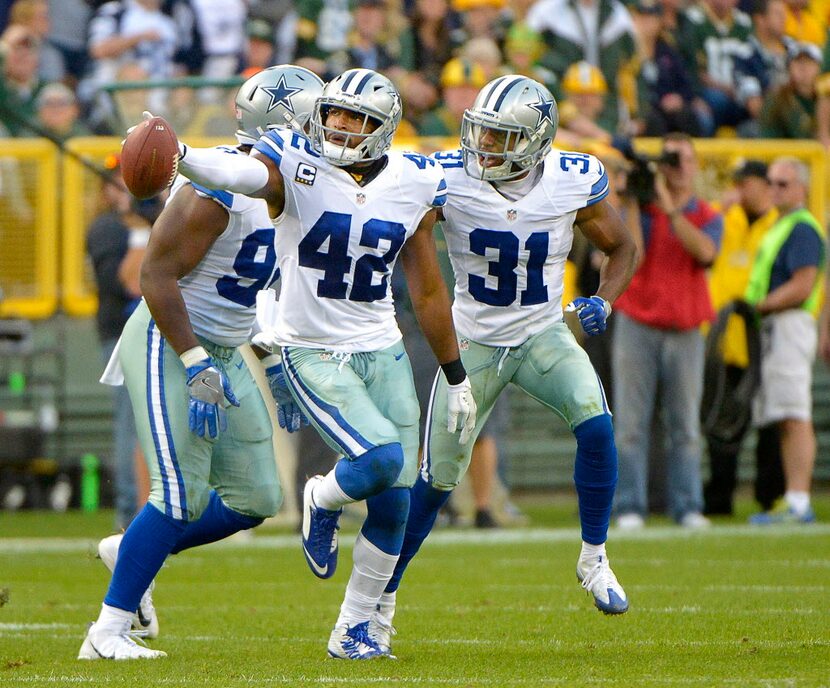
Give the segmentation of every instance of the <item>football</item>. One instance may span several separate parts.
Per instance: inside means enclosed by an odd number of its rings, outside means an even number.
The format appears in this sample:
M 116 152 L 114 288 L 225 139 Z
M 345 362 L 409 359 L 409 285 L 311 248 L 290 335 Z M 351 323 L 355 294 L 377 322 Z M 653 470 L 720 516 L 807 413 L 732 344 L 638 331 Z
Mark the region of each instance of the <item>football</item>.
M 129 132 L 122 146 L 121 159 L 122 177 L 129 191 L 138 199 L 146 199 L 157 195 L 171 184 L 176 175 L 178 163 L 179 151 L 177 137 L 171 125 L 162 117 L 156 116 L 143 121 Z

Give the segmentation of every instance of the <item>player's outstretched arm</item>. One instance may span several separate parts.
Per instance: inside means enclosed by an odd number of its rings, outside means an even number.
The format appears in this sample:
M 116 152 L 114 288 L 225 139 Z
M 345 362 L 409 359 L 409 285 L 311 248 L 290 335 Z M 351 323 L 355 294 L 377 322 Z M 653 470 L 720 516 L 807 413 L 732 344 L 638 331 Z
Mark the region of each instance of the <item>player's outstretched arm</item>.
M 449 385 L 448 396 L 448 428 L 452 433 L 461 425 L 460 443 L 466 443 L 475 427 L 476 417 L 476 406 L 466 372 L 460 358 L 456 334 L 453 323 L 450 302 L 446 286 L 441 275 L 433 233 L 436 211 L 431 209 L 424 217 L 412 237 L 405 243 L 401 253 L 401 258 L 416 318 L 446 377 Z
M 275 217 L 281 213 L 284 205 L 284 188 L 282 174 L 274 161 L 253 151 L 251 155 L 229 155 L 225 152 L 214 148 L 193 148 L 179 141 L 180 155 L 178 170 L 182 175 L 203 186 L 213 189 L 220 189 L 243 194 L 251 197 L 266 199 Z

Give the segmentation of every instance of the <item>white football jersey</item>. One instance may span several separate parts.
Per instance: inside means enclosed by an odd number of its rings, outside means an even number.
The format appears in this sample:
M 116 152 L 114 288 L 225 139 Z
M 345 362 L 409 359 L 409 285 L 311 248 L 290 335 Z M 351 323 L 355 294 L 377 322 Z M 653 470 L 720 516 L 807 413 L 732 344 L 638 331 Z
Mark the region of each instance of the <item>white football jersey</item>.
M 607 173 L 595 156 L 553 149 L 546 157 L 541 178 L 524 197 L 514 201 L 506 199 L 489 183 L 467 175 L 463 166 L 461 150 L 435 153 L 433 157 L 444 166 L 449 195 L 443 213 L 445 218 L 444 231 L 455 278 L 453 313 L 455 326 L 459 334 L 479 343 L 492 346 L 518 346 L 533 335 L 561 320 L 565 262 L 572 244 L 574 222 L 577 211 L 604 198 L 609 190 Z
M 446 200 L 446 184 L 441 166 L 423 155 L 390 151 L 386 167 L 365 186 L 360 186 L 347 171 L 332 165 L 313 151 L 309 140 L 292 131 L 269 131 L 254 147 L 277 163 L 285 181 L 285 221 L 277 233 L 281 287 L 274 336 L 278 344 L 353 353 L 380 350 L 400 341 L 389 281 L 400 250 L 430 208 L 442 206 Z
M 251 332 L 256 313 L 257 293 L 273 284 L 279 277 L 275 240 L 276 230 L 265 201 L 226 191 L 207 189 L 179 175 L 174 183 L 170 197 L 186 184 L 192 184 L 198 195 L 212 199 L 229 212 L 228 226 L 214 243 L 199 264 L 187 275 L 179 280 L 179 286 L 195 333 L 221 346 L 236 347 L 246 342 Z M 235 149 L 220 147 L 230 154 L 243 154 Z

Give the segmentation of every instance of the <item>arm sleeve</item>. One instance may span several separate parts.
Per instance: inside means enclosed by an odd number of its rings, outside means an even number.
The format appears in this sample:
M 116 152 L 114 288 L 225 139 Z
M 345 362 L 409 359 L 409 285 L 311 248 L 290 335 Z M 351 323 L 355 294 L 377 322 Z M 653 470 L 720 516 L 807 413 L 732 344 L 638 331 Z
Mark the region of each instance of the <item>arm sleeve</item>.
M 259 160 L 243 155 L 229 155 L 223 151 L 212 148 L 193 148 L 182 145 L 183 151 L 179 163 L 178 172 L 200 185 L 210 189 L 220 189 L 243 194 L 249 194 L 259 191 L 267 185 L 269 178 L 268 168 Z

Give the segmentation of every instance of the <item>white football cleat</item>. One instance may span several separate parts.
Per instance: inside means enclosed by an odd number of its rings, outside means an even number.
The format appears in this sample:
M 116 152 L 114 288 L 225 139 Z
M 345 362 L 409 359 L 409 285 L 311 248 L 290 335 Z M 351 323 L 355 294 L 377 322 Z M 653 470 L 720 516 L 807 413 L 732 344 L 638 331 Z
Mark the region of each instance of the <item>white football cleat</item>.
M 165 652 L 151 649 L 136 642 L 131 634 L 129 621 L 125 621 L 121 628 L 97 630 L 95 623 L 91 624 L 78 655 L 78 660 L 92 660 L 103 659 L 116 660 L 155 659 L 167 656 Z
M 136 635 L 150 639 L 156 639 L 159 634 L 159 624 L 152 597 L 152 592 L 155 584 L 153 580 L 143 595 L 132 621 L 132 627 Z M 99 557 L 112 573 L 116 565 L 119 548 L 124 534 L 116 534 L 103 539 L 99 542 L 98 549 Z
M 609 565 L 605 554 L 587 559 L 580 558 L 577 565 L 577 577 L 584 589 L 593 595 L 596 607 L 605 614 L 621 614 L 626 612 L 629 606 L 626 594 Z
M 380 657 L 384 654 L 369 635 L 369 620 L 357 624 L 351 625 L 346 622 L 338 622 L 331 634 L 328 645 L 328 653 L 330 657 L 335 658 L 358 660 L 364 660 Z

